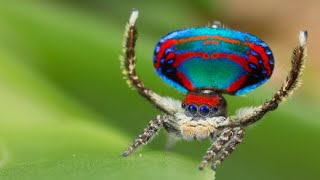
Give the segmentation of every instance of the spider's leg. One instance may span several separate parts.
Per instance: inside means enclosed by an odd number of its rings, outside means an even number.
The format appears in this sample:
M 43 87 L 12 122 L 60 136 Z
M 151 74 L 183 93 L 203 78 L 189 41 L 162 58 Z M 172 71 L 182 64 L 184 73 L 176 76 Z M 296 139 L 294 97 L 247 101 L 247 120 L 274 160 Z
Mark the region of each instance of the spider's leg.
M 224 146 L 230 139 L 233 133 L 232 130 L 232 128 L 224 128 L 221 133 L 217 136 L 212 145 L 207 151 L 205 156 L 204 156 L 203 160 L 199 166 L 199 169 L 202 170 L 208 163 L 209 162 L 217 155 Z
M 217 166 L 221 164 L 225 159 L 228 156 L 234 151 L 237 145 L 241 143 L 244 136 L 244 131 L 242 128 L 238 127 L 234 128 L 233 129 L 233 134 L 231 138 L 224 148 L 221 150 L 222 152 L 218 154 L 216 158 L 211 167 L 213 169 L 211 170 L 216 170 Z
M 301 31 L 299 37 L 300 45 L 293 50 L 292 59 L 292 66 L 290 71 L 286 78 L 286 79 L 281 87 L 272 98 L 272 99 L 257 107 L 253 107 L 244 109 L 240 109 L 237 116 L 228 126 L 240 126 L 244 127 L 249 125 L 259 120 L 268 112 L 274 110 L 278 107 L 278 104 L 282 102 L 293 93 L 294 90 L 299 87 L 300 83 L 300 77 L 302 73 L 304 66 L 305 59 L 307 51 L 306 47 L 307 39 L 307 31 Z
M 148 143 L 161 128 L 166 117 L 158 115 L 157 117 L 150 121 L 149 125 L 144 129 L 143 133 L 138 136 L 139 137 L 135 139 L 133 143 L 122 155 L 124 156 L 128 156 L 137 148 L 141 145 L 144 144 Z
M 135 68 L 135 47 L 137 36 L 137 30 L 135 24 L 136 21 L 138 17 L 138 12 L 137 10 L 133 10 L 128 23 L 126 27 L 126 30 L 124 36 L 124 53 L 123 57 L 120 58 L 121 64 L 123 71 L 122 71 L 125 76 L 127 80 L 127 84 L 131 87 L 132 86 L 136 88 L 140 95 L 141 95 L 147 99 L 152 103 L 159 109 L 168 114 L 172 114 L 176 111 L 176 107 L 171 103 L 173 99 L 162 97 L 151 90 L 145 87 L 144 85 L 138 76 L 137 76 Z M 178 108 L 180 105 L 179 103 Z

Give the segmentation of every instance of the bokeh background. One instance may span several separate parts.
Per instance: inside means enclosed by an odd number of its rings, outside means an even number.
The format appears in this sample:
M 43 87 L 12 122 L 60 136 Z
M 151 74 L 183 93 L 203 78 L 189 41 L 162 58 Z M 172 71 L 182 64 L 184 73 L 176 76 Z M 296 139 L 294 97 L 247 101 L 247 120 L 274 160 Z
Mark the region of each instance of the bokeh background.
M 283 180 L 318 179 L 320 175 L 320 118 L 319 68 L 320 16 L 320 0 L 271 0 L 265 1 L 243 0 L 197 0 L 164 0 L 160 1 L 128 0 L 55 0 L 39 1 L 35 0 L 7 1 L 2 0 L 0 4 L 0 179 L 214 179 L 214 174 L 209 170 L 200 173 L 197 168 L 204 153 L 210 145 L 210 141 L 196 142 L 179 142 L 172 151 L 168 152 L 163 149 L 167 135 L 162 131 L 155 140 L 129 158 L 121 158 L 120 154 L 158 112 L 155 108 L 127 87 L 120 72 L 118 56 L 122 53 L 122 37 L 125 24 L 133 7 L 141 10 L 138 22 L 139 37 L 136 51 L 138 60 L 137 71 L 147 86 L 161 94 L 181 99 L 183 96 L 164 83 L 154 72 L 152 62 L 153 49 L 159 38 L 171 31 L 182 28 L 205 25 L 214 20 L 219 20 L 230 27 L 257 35 L 269 44 L 273 51 L 276 63 L 274 74 L 270 81 L 253 92 L 241 97 L 227 96 L 231 115 L 239 107 L 257 105 L 268 99 L 280 86 L 289 68 L 292 49 L 298 44 L 298 33 L 302 28 L 309 31 L 309 53 L 303 77 L 302 87 L 276 111 L 267 115 L 263 121 L 247 129 L 245 140 L 232 155 L 221 165 L 216 174 L 217 180 L 238 179 Z

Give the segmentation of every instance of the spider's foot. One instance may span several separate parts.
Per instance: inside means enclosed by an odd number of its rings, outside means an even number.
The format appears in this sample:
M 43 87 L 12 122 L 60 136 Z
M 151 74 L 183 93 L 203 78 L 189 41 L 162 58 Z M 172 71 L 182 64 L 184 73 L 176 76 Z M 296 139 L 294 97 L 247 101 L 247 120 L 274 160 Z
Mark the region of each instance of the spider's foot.
M 212 165 L 211 168 L 214 172 L 215 170 L 216 172 L 217 166 Z
M 199 166 L 199 170 L 203 170 L 204 168 L 208 163 L 207 161 L 203 161 Z M 219 160 L 219 162 L 215 162 L 211 167 L 211 168 L 214 172 L 215 170 L 216 172 L 217 166 L 219 166 L 220 162 Z
M 221 164 L 221 161 L 217 160 L 216 162 L 212 164 L 211 169 L 214 171 L 216 171 L 217 167 Z
M 209 162 L 205 160 L 203 161 L 202 161 L 198 168 L 199 170 L 203 170 L 204 168 L 208 163 Z
M 131 155 L 131 154 L 133 151 L 131 147 L 130 148 L 122 153 L 123 158 L 124 157 L 128 157 L 127 156 Z
M 127 151 L 126 151 L 122 153 L 122 156 L 125 157 L 129 156 L 131 154 Z

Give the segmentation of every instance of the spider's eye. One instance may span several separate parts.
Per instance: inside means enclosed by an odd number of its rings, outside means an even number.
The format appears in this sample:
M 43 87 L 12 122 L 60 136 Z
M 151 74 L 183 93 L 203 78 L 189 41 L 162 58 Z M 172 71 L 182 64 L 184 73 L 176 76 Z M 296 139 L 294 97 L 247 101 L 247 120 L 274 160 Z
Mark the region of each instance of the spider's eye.
M 188 107 L 188 110 L 191 115 L 195 115 L 196 114 L 198 110 L 196 105 L 192 104 L 191 103 Z
M 219 109 L 218 107 L 213 107 L 212 110 L 215 114 Z
M 182 103 L 181 107 L 184 108 L 186 107 L 186 104 Z
M 210 110 L 210 108 L 208 106 L 204 105 L 199 108 L 199 112 L 201 116 L 207 116 L 209 114 Z

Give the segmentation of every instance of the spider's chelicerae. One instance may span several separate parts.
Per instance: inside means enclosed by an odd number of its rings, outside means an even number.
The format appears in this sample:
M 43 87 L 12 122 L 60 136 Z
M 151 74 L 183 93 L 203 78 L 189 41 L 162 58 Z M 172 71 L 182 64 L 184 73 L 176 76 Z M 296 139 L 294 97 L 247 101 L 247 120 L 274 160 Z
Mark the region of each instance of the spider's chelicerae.
M 267 112 L 275 110 L 281 102 L 285 100 L 298 87 L 306 51 L 307 31 L 301 31 L 299 37 L 300 45 L 293 50 L 292 59 L 292 66 L 281 88 L 274 94 L 272 98 L 261 105 L 256 107 L 247 107 L 239 109 L 235 116 L 228 116 L 227 109 L 227 103 L 222 94 L 239 95 L 249 92 L 267 81 L 272 75 L 274 64 L 272 52 L 266 43 L 253 35 L 222 27 L 219 23 L 215 23 L 211 26 L 185 29 L 172 32 L 161 38 L 154 50 L 154 62 L 155 70 L 164 81 L 186 94 L 186 98 L 182 102 L 169 97 L 163 97 L 145 87 L 135 71 L 135 44 L 137 37 L 135 23 L 138 16 L 138 11 L 134 10 L 131 15 L 125 33 L 124 56 L 121 60 L 123 73 L 127 78 L 127 83 L 137 89 L 138 93 L 148 100 L 164 114 L 155 117 L 122 156 L 128 156 L 139 146 L 148 142 L 162 127 L 173 136 L 187 140 L 202 140 L 208 138 L 212 139 L 212 144 L 207 151 L 199 167 L 201 170 L 211 161 L 213 171 L 229 155 L 233 152 L 238 144 L 242 142 L 244 135 L 244 128 L 260 120 Z

